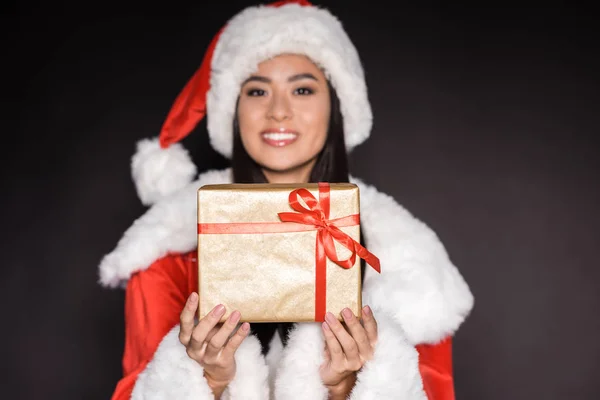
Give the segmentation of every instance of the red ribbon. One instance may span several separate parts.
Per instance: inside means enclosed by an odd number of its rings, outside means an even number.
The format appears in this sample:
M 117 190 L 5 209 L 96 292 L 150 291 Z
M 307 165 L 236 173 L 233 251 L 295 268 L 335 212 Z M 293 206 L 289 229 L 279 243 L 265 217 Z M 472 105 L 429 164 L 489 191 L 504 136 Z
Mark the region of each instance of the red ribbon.
M 307 231 L 317 228 L 315 257 L 316 261 L 315 303 L 315 321 L 324 321 L 326 310 L 326 259 L 328 258 L 344 269 L 349 269 L 354 266 L 357 256 L 363 259 L 375 270 L 380 274 L 380 262 L 378 258 L 344 232 L 338 227 L 351 226 L 359 224 L 359 218 L 358 214 L 332 220 L 329 219 L 330 211 L 330 185 L 326 183 L 319 183 L 319 201 L 314 197 L 311 192 L 303 188 L 293 190 L 289 196 L 289 205 L 298 213 L 288 212 L 277 213 L 282 223 L 240 223 L 198 224 L 198 234 L 218 233 L 223 234 L 246 233 L 259 233 Z M 333 242 L 336 241 L 349 250 L 351 254 L 346 260 L 339 259 Z M 300 197 L 308 207 L 307 209 L 299 202 Z
M 329 219 L 330 211 L 330 185 L 326 183 L 319 183 L 319 201 L 306 189 L 300 188 L 291 192 L 289 196 L 289 204 L 297 213 L 283 212 L 278 214 L 282 222 L 291 222 L 313 226 L 317 228 L 316 245 L 316 280 L 315 321 L 324 321 L 326 310 L 326 257 L 344 269 L 348 269 L 354 266 L 357 255 L 364 260 L 380 274 L 380 262 L 378 258 L 340 229 Z M 334 240 L 349 250 L 352 254 L 345 260 L 340 260 L 337 255 L 335 247 Z M 304 207 L 299 201 L 299 196 L 309 208 Z

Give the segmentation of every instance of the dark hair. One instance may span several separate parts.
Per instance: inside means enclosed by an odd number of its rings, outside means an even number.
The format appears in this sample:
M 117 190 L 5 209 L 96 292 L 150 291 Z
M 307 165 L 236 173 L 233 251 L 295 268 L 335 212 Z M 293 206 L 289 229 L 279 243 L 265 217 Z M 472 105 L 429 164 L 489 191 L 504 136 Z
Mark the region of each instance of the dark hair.
M 339 99 L 335 90 L 328 80 L 330 96 L 330 118 L 326 140 L 323 148 L 318 156 L 309 178 L 309 183 L 326 182 L 336 183 L 349 182 L 349 175 L 348 160 L 344 138 L 343 117 L 341 113 Z M 233 125 L 233 144 L 232 167 L 234 183 L 267 183 L 267 180 L 261 168 L 249 155 L 242 143 L 236 109 Z M 276 329 L 285 347 L 289 332 L 294 324 L 288 323 L 281 323 L 277 324 L 269 323 L 252 324 L 252 330 L 261 343 L 263 355 L 268 352 L 269 343 Z M 361 258 L 361 275 L 364 280 L 365 262 Z M 360 242 L 364 245 L 363 235 L 361 230 Z
M 343 120 L 340 109 L 339 99 L 332 85 L 328 82 L 330 97 L 330 118 L 326 140 L 323 148 L 319 154 L 310 175 L 309 182 L 313 183 L 322 182 L 348 182 L 349 177 L 347 156 L 344 137 Z M 248 154 L 242 143 L 236 109 L 233 125 L 233 145 L 232 166 L 234 183 L 267 183 L 267 180 L 260 167 Z

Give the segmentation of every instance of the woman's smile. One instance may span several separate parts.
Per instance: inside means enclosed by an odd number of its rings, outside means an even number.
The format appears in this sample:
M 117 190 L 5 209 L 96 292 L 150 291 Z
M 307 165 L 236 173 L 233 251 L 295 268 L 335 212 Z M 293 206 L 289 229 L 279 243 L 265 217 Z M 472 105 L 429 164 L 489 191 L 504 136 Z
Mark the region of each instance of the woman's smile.
M 290 129 L 281 128 L 279 129 L 268 129 L 262 132 L 261 135 L 263 142 L 270 146 L 277 147 L 284 147 L 289 145 L 295 142 L 298 138 L 298 132 Z

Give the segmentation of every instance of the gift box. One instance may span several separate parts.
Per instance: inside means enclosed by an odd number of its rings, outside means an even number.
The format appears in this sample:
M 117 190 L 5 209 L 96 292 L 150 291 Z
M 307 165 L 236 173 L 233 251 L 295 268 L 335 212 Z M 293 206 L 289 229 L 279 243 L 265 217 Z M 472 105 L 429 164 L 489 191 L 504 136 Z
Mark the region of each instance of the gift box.
M 351 183 L 321 183 L 300 185 L 280 184 L 234 184 L 206 185 L 198 189 L 198 241 L 199 319 L 203 317 L 220 303 L 227 307 L 222 322 L 235 310 L 240 311 L 244 322 L 292 322 L 323 321 L 326 311 L 331 312 L 339 318 L 342 309 L 348 307 L 359 317 L 362 306 L 360 257 L 364 259 L 379 272 L 379 260 L 360 245 L 359 188 Z

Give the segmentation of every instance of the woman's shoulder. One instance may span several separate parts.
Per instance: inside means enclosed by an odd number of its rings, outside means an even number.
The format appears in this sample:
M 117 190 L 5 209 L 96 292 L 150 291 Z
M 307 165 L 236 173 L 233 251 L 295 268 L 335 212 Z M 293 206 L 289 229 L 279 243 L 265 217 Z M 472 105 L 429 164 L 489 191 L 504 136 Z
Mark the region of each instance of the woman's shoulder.
M 360 188 L 360 219 L 368 245 L 377 250 L 401 259 L 407 254 L 426 263 L 434 275 L 446 271 L 442 265 L 447 264 L 448 255 L 445 247 L 435 230 L 422 220 L 415 216 L 392 196 L 385 193 L 357 178 L 350 179 Z
M 177 253 L 169 253 L 164 256 L 159 258 L 150 264 L 147 268 L 139 270 L 133 273 L 131 278 L 143 282 L 160 282 L 165 281 L 180 287 L 185 290 L 192 290 L 197 282 L 197 253 L 194 249 L 193 251 Z
M 125 231 L 114 249 L 103 257 L 98 268 L 100 285 L 107 287 L 124 287 L 129 279 L 133 274 L 147 269 L 155 263 L 166 263 L 178 260 L 178 255 L 185 254 L 195 249 L 197 245 L 196 202 L 197 191 L 199 187 L 208 184 L 222 184 L 231 182 L 231 168 L 217 170 L 209 170 L 199 175 L 198 179 L 154 204 Z
M 414 215 L 391 195 L 378 189 L 373 185 L 367 183 L 359 178 L 351 176 L 350 181 L 358 186 L 360 191 L 360 204 L 361 222 L 367 225 L 368 230 L 372 226 L 377 227 L 377 230 L 384 230 L 401 228 L 410 230 L 415 234 L 420 234 L 435 235 L 432 229 L 425 223 Z
M 354 177 L 351 181 L 359 186 L 361 203 L 361 225 L 364 229 L 367 248 L 381 259 L 381 276 L 367 272 L 364 289 L 364 300 L 395 317 L 404 329 L 407 336 L 412 343 L 435 343 L 450 335 L 454 334 L 473 308 L 474 299 L 469 287 L 459 270 L 453 263 L 445 247 L 434 230 L 422 221 L 414 216 L 391 196 L 382 192 Z
M 197 262 L 197 254 L 196 250 L 178 253 L 169 253 L 164 256 L 159 258 L 152 263 L 145 270 L 137 271 L 138 275 L 143 273 L 147 275 L 154 274 L 163 274 L 168 271 L 175 272 L 179 274 L 186 275 L 193 269 Z

